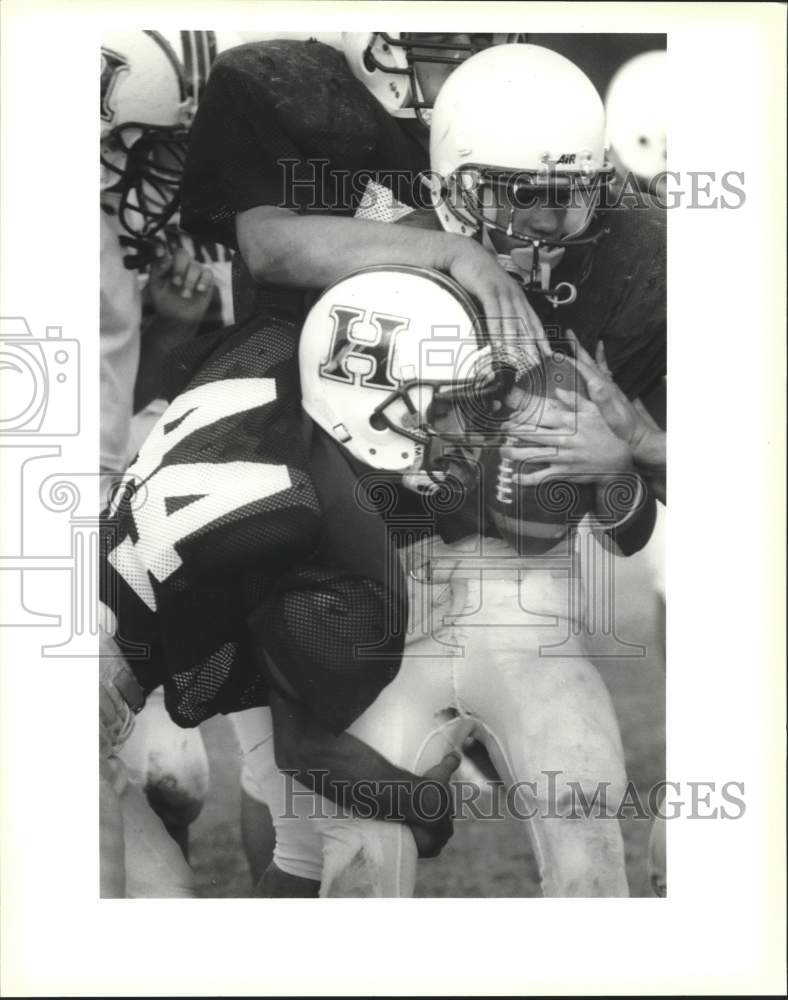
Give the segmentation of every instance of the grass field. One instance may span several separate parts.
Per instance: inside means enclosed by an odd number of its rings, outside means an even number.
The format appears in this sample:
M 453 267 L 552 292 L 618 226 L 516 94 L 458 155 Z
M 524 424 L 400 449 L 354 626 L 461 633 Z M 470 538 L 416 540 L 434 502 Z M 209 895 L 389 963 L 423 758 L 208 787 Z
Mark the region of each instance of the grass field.
M 645 801 L 647 790 L 664 776 L 665 679 L 656 603 L 646 560 L 642 554 L 616 563 L 616 632 L 622 639 L 645 646 L 647 656 L 621 659 L 594 659 L 614 700 L 626 754 L 628 775 Z M 458 820 L 454 836 L 438 859 L 421 862 L 416 895 L 424 897 L 529 897 L 541 895 L 536 865 L 524 825 L 511 818 L 497 821 Z M 199 896 L 208 897 L 241 897 L 251 895 L 250 878 L 241 847 L 239 822 L 240 800 L 238 751 L 231 725 L 225 718 L 215 718 L 202 727 L 211 763 L 211 795 L 192 830 L 191 860 L 197 875 Z M 645 859 L 650 826 L 648 820 L 628 819 L 622 822 L 631 895 L 651 896 L 647 885 Z

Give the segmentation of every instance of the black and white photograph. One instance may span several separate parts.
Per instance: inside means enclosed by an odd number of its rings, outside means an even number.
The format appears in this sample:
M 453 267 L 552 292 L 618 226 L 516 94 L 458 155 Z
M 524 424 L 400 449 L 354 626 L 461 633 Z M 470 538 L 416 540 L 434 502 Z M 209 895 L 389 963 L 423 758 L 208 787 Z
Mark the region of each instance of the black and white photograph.
M 666 504 L 666 135 L 661 96 L 668 65 L 665 35 L 531 35 L 346 32 L 332 37 L 229 39 L 213 32 L 108 34 L 101 49 L 101 497 L 108 496 L 102 598 L 116 629 L 102 656 L 101 893 L 110 896 L 663 896 L 667 891 L 664 826 L 664 594 L 660 532 Z M 512 118 L 501 113 L 531 95 L 548 95 Z
M 5 880 L 4 949 L 14 956 L 4 995 L 279 995 L 496 992 L 619 993 L 777 992 L 784 913 L 784 819 L 770 788 L 784 798 L 784 678 L 774 656 L 782 641 L 783 567 L 771 559 L 782 547 L 784 408 L 784 61 L 785 10 L 770 4 L 693 5 L 647 4 L 422 4 L 257 4 L 85 9 L 27 18 L 16 3 L 13 40 L 4 47 L 4 83 L 36 77 L 24 58 L 42 25 L 85 28 L 73 64 L 75 131 L 42 101 L 40 120 L 52 119 L 54 160 L 13 169 L 3 192 L 4 234 L 29 228 L 26 273 L 59 243 L 32 296 L 17 257 L 0 308 L 3 605 L 5 784 L 13 766 L 5 750 L 26 741 L 24 795 L 45 808 L 32 836 L 2 827 L 9 858 L 47 842 L 31 880 L 21 865 Z M 750 43 L 751 90 L 772 95 L 759 109 L 710 93 L 702 121 L 682 111 L 683 86 L 704 33 L 727 53 L 738 30 Z M 34 893 L 78 901 L 115 941 L 81 966 Z M 50 972 L 25 967 L 31 920 L 56 939 Z M 405 951 L 429 949 L 433 927 L 435 953 L 452 971 L 410 966 Z M 4 154 L 26 115 L 4 102 Z M 36 705 L 38 740 L 32 740 L 17 705 Z M 370 955 L 395 947 L 401 954 L 368 973 Z M 150 953 L 135 961 L 148 911 Z M 701 926 L 709 941 L 693 952 L 689 928 Z M 130 970 L 109 960 L 125 940 Z M 782 155 L 761 162 L 768 134 Z M 684 153 L 700 133 L 711 152 Z

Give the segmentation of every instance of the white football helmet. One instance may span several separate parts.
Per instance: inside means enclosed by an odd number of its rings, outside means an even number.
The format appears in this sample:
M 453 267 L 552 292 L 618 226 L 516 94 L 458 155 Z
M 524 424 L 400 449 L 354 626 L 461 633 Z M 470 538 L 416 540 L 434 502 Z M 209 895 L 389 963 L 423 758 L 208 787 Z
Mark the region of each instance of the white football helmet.
M 456 66 L 463 60 L 489 46 L 517 41 L 520 36 L 516 34 L 467 34 L 468 41 L 457 41 L 457 35 L 437 35 L 425 33 L 377 32 L 346 33 L 342 34 L 343 50 L 351 71 L 392 116 L 400 118 L 418 118 L 425 126 L 429 126 L 432 105 L 425 101 L 415 70 L 415 62 Z
M 102 190 L 118 196 L 118 215 L 122 226 L 132 237 L 146 239 L 161 230 L 176 211 L 178 190 L 182 176 L 188 130 L 196 105 L 195 92 L 186 77 L 182 61 L 164 37 L 155 31 L 126 31 L 105 36 L 101 50 L 100 102 Z
M 605 121 L 603 103 L 593 84 L 578 67 L 555 51 L 529 44 L 496 46 L 471 57 L 448 78 L 434 105 L 430 144 L 432 202 L 446 231 L 481 238 L 494 231 L 518 243 L 518 247 L 501 256 L 501 262 L 530 288 L 543 293 L 556 305 L 573 301 L 577 290 L 566 281 L 553 289 L 549 276 L 569 245 L 597 242 L 603 232 L 585 237 L 603 188 L 615 174 L 605 155 Z M 560 235 L 542 238 L 514 229 L 515 211 L 535 205 L 538 199 L 546 199 L 547 206 L 565 211 Z M 498 220 L 500 208 L 508 208 L 508 221 L 502 225 Z
M 668 57 L 664 50 L 643 53 L 626 62 L 615 74 L 607 92 L 606 103 L 608 138 L 613 154 L 617 157 L 625 171 L 630 171 L 645 182 L 666 171 L 666 125 L 665 96 L 668 86 Z
M 492 353 L 472 299 L 457 283 L 436 270 L 405 266 L 370 266 L 344 277 L 325 290 L 308 314 L 300 337 L 299 358 L 303 407 L 311 418 L 354 457 L 371 468 L 407 473 L 441 471 L 436 439 L 464 441 L 476 423 L 481 423 L 501 383 L 494 371 Z
M 242 44 L 243 40 L 240 33 L 227 31 L 184 30 L 180 31 L 162 31 L 160 35 L 167 40 L 182 64 L 188 91 L 198 105 L 212 67 L 218 55 L 228 49 Z

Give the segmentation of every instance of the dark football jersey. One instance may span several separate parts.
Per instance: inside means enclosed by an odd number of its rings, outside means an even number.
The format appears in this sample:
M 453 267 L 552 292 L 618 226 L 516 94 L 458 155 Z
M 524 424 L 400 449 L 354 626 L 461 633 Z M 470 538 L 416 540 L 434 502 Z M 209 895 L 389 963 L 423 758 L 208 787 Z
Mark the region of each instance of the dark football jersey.
M 318 432 L 308 446 L 302 432 L 296 346 L 306 308 L 302 293 L 267 288 L 265 308 L 251 310 L 252 319 L 223 334 L 199 339 L 172 361 L 170 397 L 178 396 L 133 469 L 141 483 L 130 503 L 106 520 L 104 599 L 119 615 L 119 640 L 142 683 L 149 689 L 163 682 L 168 710 L 178 724 L 191 726 L 214 714 L 267 703 L 266 658 L 270 658 L 307 705 L 334 731 L 342 730 L 367 707 L 398 670 L 406 613 L 400 566 L 391 546 L 402 541 L 397 530 L 434 530 L 432 512 L 382 513 L 357 490 L 358 474 L 341 451 Z M 346 187 L 344 177 L 372 176 L 386 184 L 386 172 L 404 171 L 405 186 L 395 187 L 400 201 L 412 202 L 413 190 L 406 190 L 427 159 L 419 142 L 379 106 L 350 74 L 340 54 L 318 43 L 272 42 L 243 46 L 219 60 L 197 115 L 184 185 L 183 222 L 197 237 L 234 244 L 234 214 L 257 204 L 279 204 L 296 194 L 295 210 L 351 214 L 365 184 Z M 328 159 L 335 175 L 328 182 L 308 159 Z M 576 332 L 587 343 L 588 335 L 578 320 Z
M 130 471 L 139 480 L 135 495 L 106 519 L 103 598 L 119 617 L 118 639 L 142 684 L 149 689 L 163 683 L 168 710 L 178 724 L 191 726 L 214 714 L 268 703 L 267 657 L 328 726 L 340 731 L 362 712 L 398 670 L 406 614 L 398 560 L 385 555 L 393 540 L 373 506 L 359 510 L 354 475 L 341 451 L 316 435 L 308 448 L 303 439 L 296 347 L 307 304 L 301 291 L 255 286 L 242 266 L 233 275 L 238 327 L 199 338 L 171 358 L 165 378 L 172 405 Z M 283 41 L 247 44 L 222 55 L 216 63 L 193 126 L 182 192 L 181 224 L 196 238 L 235 246 L 234 215 L 257 205 L 351 215 L 371 177 L 377 177 L 410 203 L 428 157 L 416 123 L 393 120 L 350 73 L 342 55 L 321 43 Z M 317 469 L 318 489 L 307 470 Z M 350 510 L 354 527 L 344 532 Z
M 552 336 L 560 340 L 564 330 L 571 329 L 593 357 L 599 339 L 604 342 L 607 360 L 616 383 L 632 398 L 643 395 L 666 375 L 666 218 L 664 210 L 651 207 L 635 207 L 631 204 L 598 212 L 589 231 L 608 230 L 594 246 L 568 248 L 563 259 L 553 271 L 552 280 L 554 284 L 566 279 L 578 287 L 576 302 L 554 307 L 539 293 L 528 293 L 528 298 Z M 430 209 L 419 209 L 398 220 L 395 225 L 441 230 L 436 213 Z
M 236 248 L 235 217 L 239 212 L 262 205 L 283 207 L 301 213 L 352 215 L 362 196 L 369 178 L 376 178 L 407 204 L 415 204 L 422 191 L 419 175 L 429 167 L 425 133 L 418 122 L 393 119 L 351 73 L 342 53 L 323 43 L 281 40 L 250 43 L 222 53 L 214 65 L 191 130 L 181 194 L 181 223 L 191 235 Z M 270 309 L 267 289 L 253 282 L 241 257 L 236 254 L 233 265 L 233 292 L 236 320 Z
M 242 324 L 219 338 L 200 338 L 198 355 L 178 361 L 187 384 L 149 436 L 129 472 L 134 485 L 127 499 L 104 517 L 101 599 L 117 615 L 117 640 L 142 686 L 149 690 L 163 683 L 167 710 L 178 725 L 193 726 L 213 715 L 268 703 L 267 656 L 309 707 L 329 728 L 340 732 L 372 702 L 399 667 L 406 616 L 398 560 L 385 558 L 390 539 L 374 507 L 354 492 L 355 475 L 336 446 L 327 449 L 303 431 L 295 355 L 301 317 Z M 331 511 L 345 508 L 354 523 L 349 545 L 337 541 Z M 317 491 L 306 468 L 315 469 L 322 489 Z M 196 361 L 199 369 L 188 379 L 185 369 Z
M 393 119 L 351 73 L 341 52 L 317 41 L 265 41 L 239 46 L 220 55 L 213 68 L 192 127 L 182 190 L 182 223 L 187 232 L 235 247 L 234 218 L 237 213 L 259 205 L 281 206 L 301 212 L 351 214 L 362 197 L 368 177 L 378 177 L 404 202 L 412 204 L 419 173 L 428 168 L 426 146 L 417 140 L 418 123 Z
M 559 331 L 569 328 L 592 355 L 599 340 L 604 342 L 607 360 L 616 383 L 631 398 L 643 395 L 666 374 L 666 218 L 663 209 L 622 206 L 599 213 L 591 226 L 603 226 L 609 230 L 592 249 L 571 248 L 554 271 L 554 281 L 581 279 L 576 302 L 555 308 L 533 296 L 528 296 L 540 312 L 543 322 Z

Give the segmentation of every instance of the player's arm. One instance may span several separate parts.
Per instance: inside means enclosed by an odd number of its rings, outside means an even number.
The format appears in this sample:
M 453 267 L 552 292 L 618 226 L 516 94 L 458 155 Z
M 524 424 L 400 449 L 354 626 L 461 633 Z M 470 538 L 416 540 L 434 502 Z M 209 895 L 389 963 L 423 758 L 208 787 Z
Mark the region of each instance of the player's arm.
M 316 214 L 302 215 L 273 205 L 259 205 L 236 215 L 236 233 L 239 250 L 250 273 L 257 282 L 306 289 L 322 289 L 352 271 L 370 265 L 406 265 L 432 268 L 449 274 L 480 302 L 493 341 L 520 342 L 524 335 L 531 344 L 544 337 L 542 326 L 520 286 L 501 267 L 495 255 L 473 240 L 435 230 Z
M 651 490 L 662 503 L 666 503 L 666 434 L 643 403 L 639 400 L 631 401 L 615 383 L 606 359 L 604 344 L 600 341 L 597 346 L 595 361 L 581 346 L 570 329 L 567 333 L 575 345 L 575 359 L 570 359 L 584 379 L 589 396 L 614 434 L 628 445 L 634 465 L 641 476 L 646 479 Z
M 176 347 L 195 334 L 210 304 L 213 287 L 213 276 L 211 270 L 196 261 L 181 247 L 171 255 L 163 247 L 159 247 L 156 259 L 152 265 L 145 293 L 151 312 L 141 325 L 140 358 L 134 393 L 134 409 L 136 413 L 153 400 L 162 396 L 162 374 L 165 357 Z
M 546 403 L 535 422 L 529 415 L 514 418 L 506 425 L 511 443 L 501 449 L 502 455 L 517 465 L 512 480 L 519 487 L 536 487 L 554 477 L 594 486 L 595 494 L 595 516 L 598 529 L 612 541 L 620 554 L 630 555 L 645 545 L 653 530 L 656 514 L 654 497 L 645 480 L 638 472 L 630 445 L 612 431 L 596 403 L 580 395 L 558 388 L 555 392 L 557 400 Z
M 633 455 L 640 472 L 647 480 L 651 489 L 656 497 L 664 506 L 667 502 L 666 459 L 666 434 L 653 417 L 641 400 L 637 399 L 633 403 L 634 408 L 641 418 L 647 429 Z
M 656 521 L 656 502 L 654 493 L 646 479 L 633 471 L 625 477 L 611 477 L 606 481 L 598 482 L 596 490 L 596 509 L 595 514 L 597 537 L 606 536 L 617 554 L 628 556 L 640 551 L 648 542 L 653 532 Z
M 320 214 L 313 204 L 316 189 L 309 183 L 319 166 L 295 154 L 294 143 L 284 127 L 278 97 L 272 95 L 268 71 L 260 71 L 259 59 L 266 54 L 263 49 L 242 46 L 220 57 L 214 65 L 192 126 L 181 192 L 181 223 L 188 233 L 239 249 L 246 267 L 256 281 L 274 285 L 319 290 L 350 271 L 367 265 L 399 263 L 436 268 L 449 274 L 477 298 L 486 317 L 492 341 L 522 339 L 523 326 L 531 343 L 543 336 L 541 325 L 519 285 L 504 271 L 493 254 L 471 239 L 439 232 Z M 535 349 L 526 351 L 535 361 Z
M 301 215 L 287 209 L 268 205 L 261 205 L 239 213 L 235 221 L 239 249 L 252 277 L 258 282 L 309 289 L 323 288 L 350 272 L 368 265 L 405 265 L 429 267 L 448 271 L 468 247 L 472 248 L 469 255 L 498 266 L 493 256 L 471 241 L 440 231 L 393 226 L 387 223 L 314 214 Z
M 421 857 L 436 856 L 452 834 L 452 822 L 447 781 L 461 760 L 458 754 L 450 754 L 435 768 L 421 777 L 397 767 L 366 744 L 348 733 L 332 734 L 303 704 L 285 698 L 274 690 L 270 696 L 274 727 L 274 750 L 277 767 L 292 774 L 299 783 L 363 817 L 406 822 L 413 830 Z

